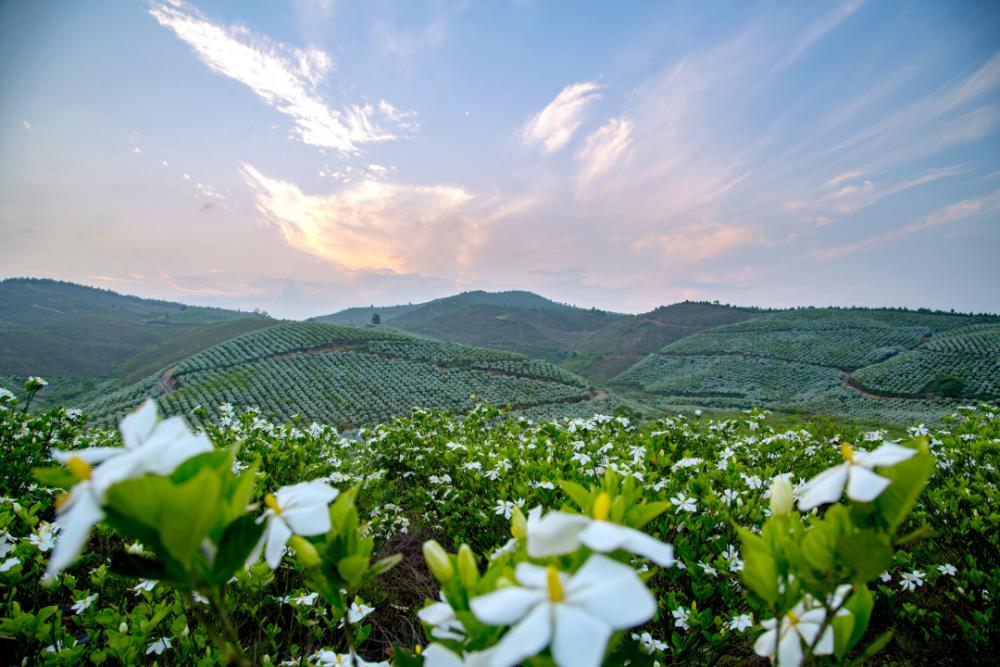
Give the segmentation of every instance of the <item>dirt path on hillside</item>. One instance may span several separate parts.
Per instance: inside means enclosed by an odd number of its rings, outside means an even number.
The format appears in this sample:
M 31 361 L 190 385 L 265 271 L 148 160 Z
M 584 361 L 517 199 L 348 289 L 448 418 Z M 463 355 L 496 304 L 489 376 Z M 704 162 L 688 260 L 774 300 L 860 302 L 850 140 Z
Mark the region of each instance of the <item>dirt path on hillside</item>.
M 173 369 L 169 369 L 154 383 L 163 390 L 164 395 L 168 395 L 177 390 L 177 380 L 172 376 Z
M 876 400 L 886 400 L 892 397 L 882 395 L 874 394 L 863 389 L 854 384 L 852 380 L 852 372 L 843 371 L 842 374 L 842 380 L 843 386 L 863 396 Z

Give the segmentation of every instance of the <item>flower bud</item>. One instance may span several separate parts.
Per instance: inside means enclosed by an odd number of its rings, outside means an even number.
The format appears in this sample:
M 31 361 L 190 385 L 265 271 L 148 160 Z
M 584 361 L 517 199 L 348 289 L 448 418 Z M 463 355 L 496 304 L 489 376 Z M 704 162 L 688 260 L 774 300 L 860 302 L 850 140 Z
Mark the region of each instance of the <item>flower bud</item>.
M 127 633 L 128 629 L 128 627 L 127 623 L 123 622 L 119 625 L 118 629 L 119 633 L 123 634 Z
M 514 538 L 520 541 L 525 539 L 527 531 L 526 519 L 520 508 L 515 506 L 512 512 L 511 521 L 511 533 Z
M 791 512 L 793 505 L 793 495 L 792 486 L 787 477 L 778 477 L 773 480 L 770 489 L 770 508 L 773 515 L 780 516 L 787 516 Z
M 479 574 L 475 556 L 469 546 L 463 543 L 459 549 L 457 559 L 459 575 L 463 587 L 469 590 L 474 589 L 479 579 Z
M 314 545 L 302 537 L 294 534 L 289 540 L 288 545 L 295 551 L 296 555 L 303 567 L 308 568 L 316 567 L 321 565 L 321 559 Z
M 428 567 L 437 580 L 443 584 L 448 582 L 454 577 L 454 569 L 448 555 L 440 544 L 434 540 L 427 540 L 423 546 L 423 554 Z

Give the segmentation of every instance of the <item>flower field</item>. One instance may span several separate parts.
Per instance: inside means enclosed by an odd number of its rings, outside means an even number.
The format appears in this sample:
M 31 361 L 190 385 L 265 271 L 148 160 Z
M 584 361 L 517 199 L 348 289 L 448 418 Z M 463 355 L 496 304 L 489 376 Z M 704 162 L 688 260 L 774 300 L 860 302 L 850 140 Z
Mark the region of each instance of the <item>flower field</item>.
M 0 518 L 1 646 L 12 663 L 69 664 L 509 665 L 746 664 L 772 656 L 780 665 L 874 660 L 881 664 L 988 664 L 998 645 L 995 595 L 1000 582 L 1000 516 L 996 513 L 1000 414 L 989 404 L 962 406 L 935 426 L 879 430 L 775 419 L 755 410 L 722 420 L 691 412 L 636 425 L 619 416 L 537 421 L 478 405 L 464 415 L 423 411 L 344 437 L 331 427 L 300 419 L 279 423 L 227 406 L 194 415 L 205 430 L 193 433 L 177 418 L 157 422 L 152 402 L 120 423 L 120 433 L 89 427 L 88 415 L 56 408 L 37 415 L 6 393 L 0 398 L 2 462 Z

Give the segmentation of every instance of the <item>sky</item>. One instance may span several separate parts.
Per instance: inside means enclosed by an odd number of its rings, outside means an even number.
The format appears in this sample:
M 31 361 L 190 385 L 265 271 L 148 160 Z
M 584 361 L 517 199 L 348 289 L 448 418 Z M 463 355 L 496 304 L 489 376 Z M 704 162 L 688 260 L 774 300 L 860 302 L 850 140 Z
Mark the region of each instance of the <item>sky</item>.
M 840 2 L 428 2 L 80 0 L 66 3 L 7 0 L 0 4 L 0 276 L 48 277 L 185 303 L 266 310 L 277 317 L 302 318 L 360 305 L 418 302 L 467 290 L 529 289 L 559 302 L 637 313 L 685 299 L 763 306 L 859 305 L 1000 312 L 1000 9 L 995 2 L 852 1 Z

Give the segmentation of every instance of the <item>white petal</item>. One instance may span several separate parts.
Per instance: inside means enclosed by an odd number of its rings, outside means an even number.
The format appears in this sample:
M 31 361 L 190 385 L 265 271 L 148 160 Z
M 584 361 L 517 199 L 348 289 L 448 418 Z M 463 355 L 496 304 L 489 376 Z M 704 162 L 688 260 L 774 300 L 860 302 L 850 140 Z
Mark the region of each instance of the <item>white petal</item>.
M 339 491 L 320 479 L 283 487 L 274 493 L 280 507 L 284 509 L 299 506 L 327 505 L 338 497 Z
M 280 563 L 284 552 L 284 548 L 292 534 L 291 530 L 285 522 L 279 518 L 274 518 L 268 523 L 267 532 L 265 558 L 269 566 L 272 570 L 276 569 Z
M 781 639 L 778 646 L 777 667 L 799 667 L 802 661 L 803 657 L 801 642 L 798 633 L 789 631 Z
M 527 524 L 527 552 L 533 558 L 540 558 L 568 553 L 579 548 L 579 534 L 591 521 L 585 516 L 560 512 L 551 512 L 540 518 L 540 509 L 536 508 L 529 513 Z
M 67 463 L 70 458 L 77 457 L 91 465 L 96 465 L 114 456 L 125 453 L 127 450 L 120 447 L 92 447 L 78 450 L 61 450 L 53 449 L 51 455 L 54 460 L 61 463 Z
M 548 569 L 540 566 L 525 562 L 521 562 L 516 567 L 515 574 L 518 582 L 527 588 L 536 589 L 547 591 L 548 587 Z M 564 587 L 569 578 L 565 573 L 560 572 L 558 576 Z
M 328 507 L 324 505 L 319 506 L 294 508 L 283 511 L 281 517 L 296 535 L 311 536 L 324 534 L 331 530 L 332 526 Z
M 891 466 L 908 459 L 917 454 L 917 450 L 890 443 L 886 443 L 871 452 L 859 452 L 855 454 L 855 460 L 860 464 L 870 468 L 877 466 L 881 467 L 886 466 Z
M 610 522 L 593 520 L 579 534 L 579 541 L 594 551 L 606 553 L 614 551 L 622 547 L 627 540 L 626 528 Z
M 126 448 L 137 448 L 141 446 L 152 431 L 158 419 L 156 403 L 151 399 L 147 399 L 140 408 L 122 419 L 119 428 Z
M 811 646 L 815 640 L 822 622 L 811 622 L 800 619 L 793 627 L 795 633 L 788 633 L 791 634 L 798 633 L 807 646 Z
M 437 625 L 446 621 L 456 618 L 455 612 L 449 604 L 445 602 L 436 602 L 420 610 L 417 615 L 419 619 L 432 625 Z
M 844 486 L 847 480 L 849 464 L 845 463 L 830 468 L 811 479 L 802 488 L 798 503 L 799 509 L 805 511 L 809 510 L 821 504 L 830 503 L 839 500 L 843 492 Z
M 453 652 L 440 644 L 432 644 L 422 651 L 425 667 L 463 667 L 463 662 L 461 658 Z
M 267 531 L 261 534 L 261 535 L 256 544 L 247 557 L 244 563 L 244 568 L 249 568 L 257 563 L 262 553 L 267 537 Z M 256 523 L 260 523 L 259 519 Z
M 144 454 L 142 466 L 142 471 L 160 475 L 171 475 L 181 463 L 196 455 L 213 451 L 213 447 L 205 434 L 194 435 L 189 432 L 183 422 L 179 422 L 183 430 L 173 431 L 162 431 L 163 427 L 172 420 L 168 420 L 159 424 L 156 432 L 147 442 L 141 450 Z
M 64 511 L 59 514 L 59 523 L 61 528 L 44 576 L 45 582 L 52 582 L 57 574 L 76 560 L 86 545 L 91 527 L 103 519 L 104 515 L 90 490 L 81 486 L 74 487 L 79 491 L 74 491 Z
M 496 646 L 490 662 L 491 667 L 513 667 L 527 658 L 536 655 L 548 645 L 552 635 L 551 604 L 544 603 L 537 606 L 505 635 Z
M 825 630 L 820 640 L 816 645 L 814 652 L 815 655 L 831 655 L 834 650 L 834 632 L 832 626 L 828 626 Z
M 849 481 L 847 487 L 847 495 L 854 500 L 864 502 L 870 502 L 880 495 L 890 484 L 890 480 L 875 473 L 860 465 L 851 465 L 849 475 Z
M 767 657 L 773 655 L 777 633 L 776 629 L 770 629 L 758 637 L 754 645 L 754 650 L 756 654 L 763 657 Z
M 647 558 L 661 567 L 671 567 L 674 563 L 674 551 L 672 546 L 656 539 L 641 531 L 630 528 L 625 528 L 627 539 L 624 548 L 633 553 Z
M 517 587 L 507 587 L 472 599 L 469 604 L 472 612 L 480 622 L 491 625 L 510 625 L 522 618 L 535 606 L 547 599 L 547 592 Z
M 580 609 L 566 604 L 558 604 L 554 606 L 555 618 L 555 627 L 552 645 L 552 654 L 558 667 L 597 667 L 601 664 L 612 630 L 603 622 Z
M 595 553 L 565 585 L 566 603 L 582 608 L 614 629 L 622 629 L 632 627 L 649 620 L 656 611 L 656 600 L 632 568 Z

